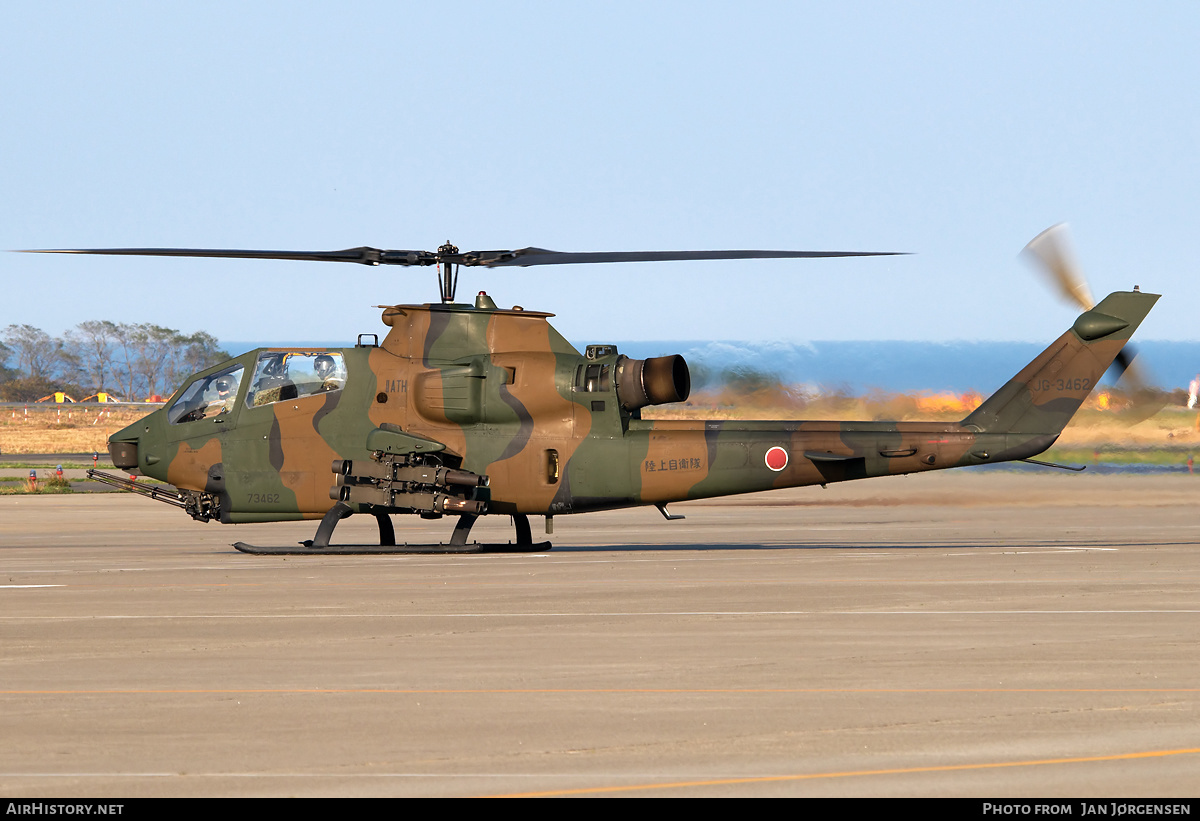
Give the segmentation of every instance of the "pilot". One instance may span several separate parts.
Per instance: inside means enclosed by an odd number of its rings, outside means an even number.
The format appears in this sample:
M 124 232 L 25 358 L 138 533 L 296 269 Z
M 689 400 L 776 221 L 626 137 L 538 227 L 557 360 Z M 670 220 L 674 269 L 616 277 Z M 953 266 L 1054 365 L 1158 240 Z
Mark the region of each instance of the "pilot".
M 224 374 L 217 377 L 214 382 L 217 398 L 209 402 L 205 415 L 212 416 L 231 411 L 233 406 L 237 388 L 238 380 L 236 374 Z
M 315 372 L 322 384 L 318 391 L 330 391 L 342 389 L 342 380 L 338 379 L 336 365 L 332 355 L 320 355 L 315 358 L 314 367 Z

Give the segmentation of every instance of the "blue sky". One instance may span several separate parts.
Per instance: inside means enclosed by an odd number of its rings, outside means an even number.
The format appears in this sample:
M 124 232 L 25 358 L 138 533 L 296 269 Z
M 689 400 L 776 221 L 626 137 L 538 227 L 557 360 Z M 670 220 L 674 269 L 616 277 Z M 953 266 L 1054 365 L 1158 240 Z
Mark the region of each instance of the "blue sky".
M 1096 296 L 1135 284 L 1165 296 L 1140 333 L 1143 338 L 1197 340 L 1195 252 L 1200 215 L 1199 5 L 1192 3 L 399 3 L 48 3 L 6 4 L 0 15 L 0 248 L 159 246 L 324 250 L 356 246 L 432 250 L 449 238 L 464 250 L 539 246 L 563 251 L 750 248 L 914 251 L 914 256 L 887 259 L 678 263 L 463 270 L 459 299 L 485 288 L 500 304 L 552 311 L 556 327 L 577 345 L 620 339 L 832 340 L 836 339 L 1049 340 L 1074 319 L 1016 256 L 1044 227 L 1068 220 Z M 314 263 L 40 256 L 0 253 L 1 324 L 28 323 L 58 334 L 82 320 L 146 321 L 230 340 L 346 339 L 382 329 L 374 305 L 435 300 L 430 270 Z

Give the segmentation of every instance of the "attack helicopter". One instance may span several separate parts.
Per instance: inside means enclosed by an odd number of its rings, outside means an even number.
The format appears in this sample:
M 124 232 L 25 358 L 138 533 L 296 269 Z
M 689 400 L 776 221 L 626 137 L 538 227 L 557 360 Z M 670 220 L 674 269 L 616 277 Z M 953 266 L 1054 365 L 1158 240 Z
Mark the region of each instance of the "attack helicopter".
M 271 259 L 437 267 L 441 303 L 382 305 L 386 335 L 362 334 L 354 348 L 259 348 L 193 375 L 158 410 L 109 437 L 113 465 L 169 483 L 165 490 L 94 470 L 90 477 L 178 507 L 196 520 L 232 523 L 320 520 L 314 538 L 297 546 L 234 546 L 249 553 L 451 553 L 547 550 L 550 542 L 534 543 L 529 516 L 543 516 L 550 535 L 555 515 L 654 505 L 669 520 L 672 502 L 1009 461 L 1030 461 L 1050 447 L 1159 298 L 1137 290 L 1112 293 L 1097 304 L 1079 297 L 1083 311 L 1071 327 L 961 422 L 667 421 L 642 419 L 642 408 L 686 400 L 690 391 L 689 368 L 681 355 L 632 360 L 610 344 L 591 344 L 581 353 L 550 325 L 550 312 L 500 307 L 482 290 L 471 304 L 455 301 L 459 267 L 772 258 L 810 258 L 887 255 L 875 252 L 715 251 L 563 253 L 538 248 L 463 253 L 448 242 L 433 252 L 360 248 L 314 252 L 156 248 L 38 250 L 57 253 Z M 399 513 L 427 518 L 458 517 L 449 541 L 438 544 L 398 544 L 391 518 Z M 380 544 L 348 545 L 330 542 L 337 522 L 353 514 L 372 515 L 378 522 Z M 470 529 L 484 515 L 511 515 L 517 540 L 503 545 L 468 542 Z M 1030 250 L 1049 269 L 1070 269 L 1045 233 Z

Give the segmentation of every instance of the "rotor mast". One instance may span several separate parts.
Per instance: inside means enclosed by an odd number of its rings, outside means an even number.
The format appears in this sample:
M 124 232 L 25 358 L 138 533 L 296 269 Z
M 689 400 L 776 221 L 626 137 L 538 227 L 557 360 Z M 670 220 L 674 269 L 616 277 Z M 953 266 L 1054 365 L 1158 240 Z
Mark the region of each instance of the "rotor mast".
M 438 248 L 438 271 L 441 302 L 445 304 L 454 302 L 457 285 L 459 264 L 449 261 L 459 256 L 459 249 L 448 241 Z

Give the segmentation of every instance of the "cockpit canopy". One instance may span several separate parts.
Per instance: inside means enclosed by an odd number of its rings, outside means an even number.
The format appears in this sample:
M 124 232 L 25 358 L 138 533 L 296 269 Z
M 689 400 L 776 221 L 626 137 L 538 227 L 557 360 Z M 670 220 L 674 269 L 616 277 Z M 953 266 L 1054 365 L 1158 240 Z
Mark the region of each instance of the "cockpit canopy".
M 243 373 L 243 366 L 239 363 L 231 363 L 218 371 L 196 378 L 181 391 L 178 398 L 170 406 L 167 411 L 168 423 L 173 424 L 193 421 L 217 416 L 232 410 L 236 399 Z
M 345 386 L 346 374 L 342 353 L 334 352 L 264 351 L 257 359 L 254 377 L 246 394 L 245 405 L 251 407 L 300 398 L 314 394 L 340 390 Z
M 244 406 L 250 408 L 341 390 L 346 382 L 346 366 L 341 352 L 268 350 L 260 353 L 255 361 L 253 376 L 245 393 Z M 231 362 L 221 368 L 194 378 L 178 395 L 167 411 L 168 423 L 179 424 L 219 416 L 233 411 L 243 382 L 244 368 L 242 362 Z

